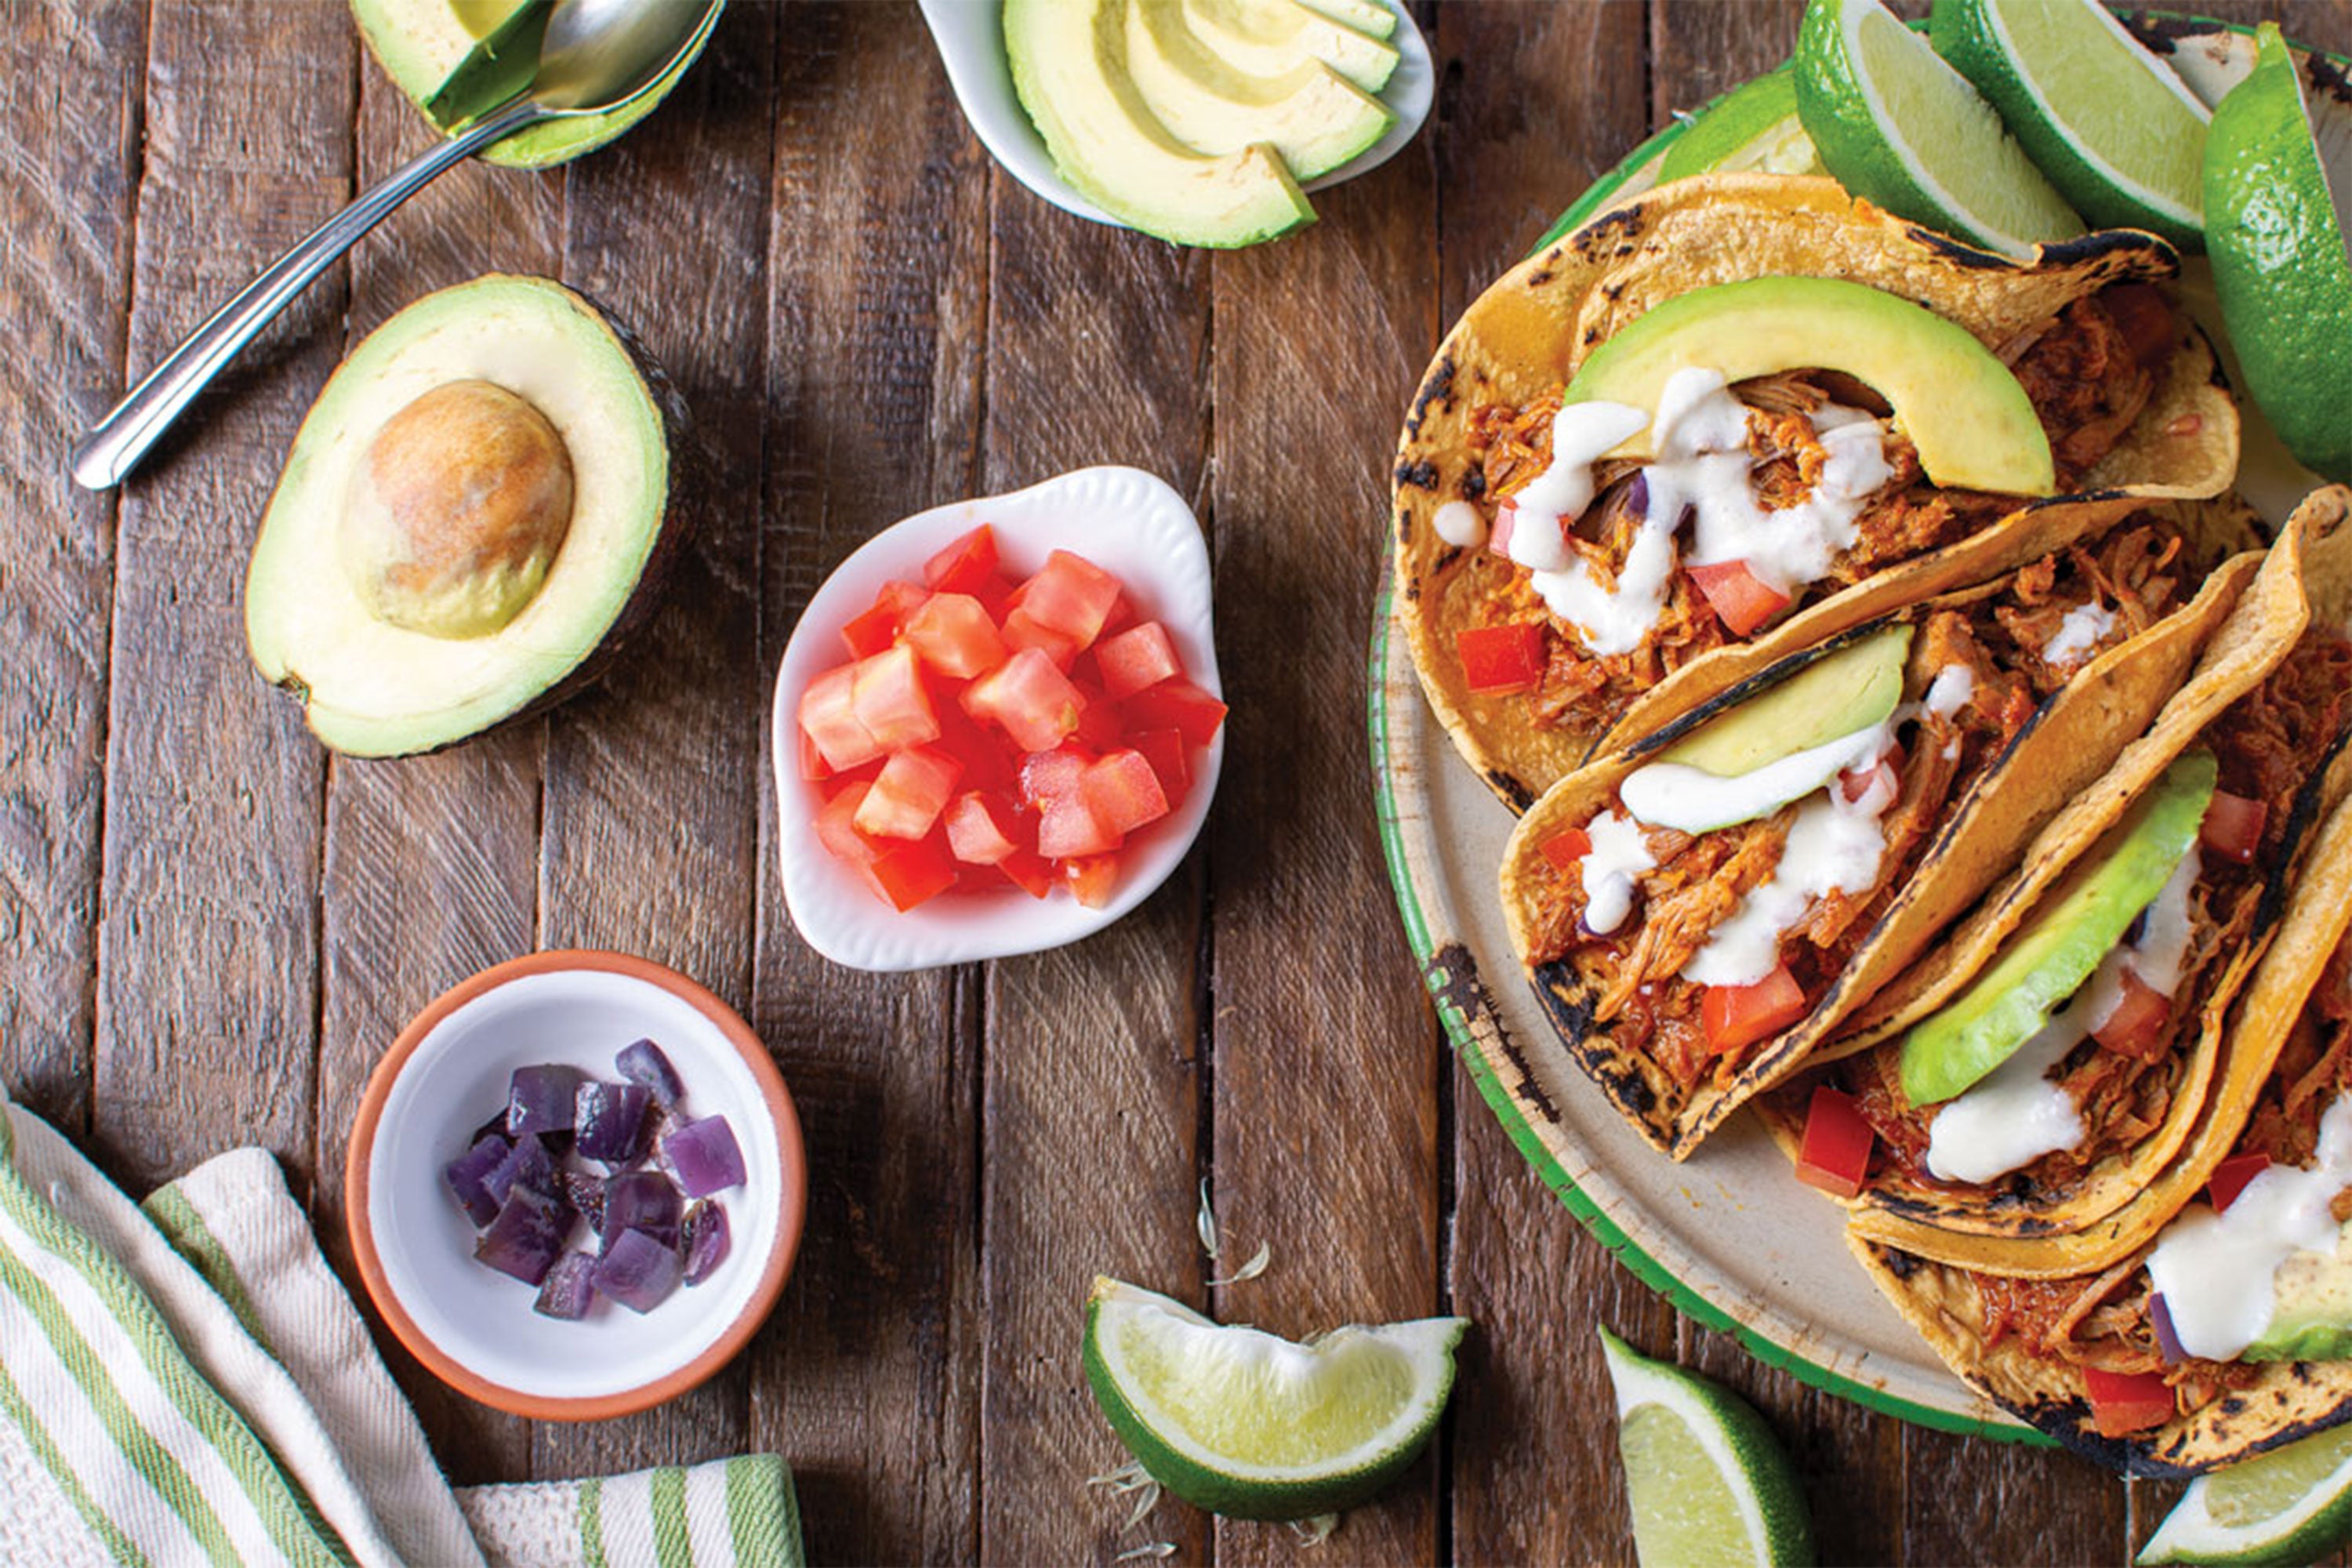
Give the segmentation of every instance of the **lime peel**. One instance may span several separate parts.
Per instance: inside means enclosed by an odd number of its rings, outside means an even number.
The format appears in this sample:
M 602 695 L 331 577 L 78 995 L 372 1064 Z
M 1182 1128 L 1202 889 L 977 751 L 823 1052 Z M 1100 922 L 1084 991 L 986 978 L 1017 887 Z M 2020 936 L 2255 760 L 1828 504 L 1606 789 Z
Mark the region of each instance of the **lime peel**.
M 2195 1479 L 2135 1560 L 2143 1566 L 2169 1563 L 2232 1564 L 2305 1563 L 2352 1542 L 2352 1425 L 2318 1434 Z

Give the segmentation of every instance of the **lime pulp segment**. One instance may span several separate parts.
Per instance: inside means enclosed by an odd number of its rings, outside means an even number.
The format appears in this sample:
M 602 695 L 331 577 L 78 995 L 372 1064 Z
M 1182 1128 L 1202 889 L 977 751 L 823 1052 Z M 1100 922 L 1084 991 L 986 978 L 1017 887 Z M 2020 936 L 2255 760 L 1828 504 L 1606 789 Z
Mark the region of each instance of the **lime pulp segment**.
M 2187 1563 L 2209 1564 L 2303 1563 L 2334 1552 L 2352 1537 L 2352 1426 L 2339 1426 L 2195 1480 L 2137 1559 L 2143 1565 Z

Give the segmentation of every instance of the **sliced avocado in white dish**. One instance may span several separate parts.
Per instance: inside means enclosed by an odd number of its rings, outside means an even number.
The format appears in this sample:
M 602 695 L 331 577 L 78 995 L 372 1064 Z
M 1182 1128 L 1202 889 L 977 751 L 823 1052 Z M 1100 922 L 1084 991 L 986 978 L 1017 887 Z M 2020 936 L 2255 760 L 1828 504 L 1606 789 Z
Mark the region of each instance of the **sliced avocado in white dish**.
M 1393 37 L 1397 25 L 1397 13 L 1382 0 L 1301 0 L 1311 9 L 1354 30 L 1378 39 L 1386 40 Z
M 1127 68 L 1147 107 L 1176 138 L 1206 154 L 1235 153 L 1259 142 L 1273 146 L 1297 181 L 1307 182 L 1351 160 L 1380 139 L 1395 121 L 1386 106 L 1317 60 L 1277 77 L 1260 76 L 1234 67 L 1196 37 L 1186 20 L 1182 0 L 1126 0 Z
M 1384 39 L 1368 36 L 1297 0 L 1181 0 L 1195 36 L 1238 68 L 1266 76 L 1278 76 L 1318 59 L 1369 94 L 1380 92 L 1398 67 L 1400 52 Z
M 248 647 L 260 673 L 303 701 L 310 728 L 331 749 L 362 756 L 436 750 L 558 699 L 591 678 L 625 633 L 645 618 L 682 537 L 671 516 L 672 448 L 684 410 L 652 361 L 585 300 L 549 279 L 492 275 L 420 299 L 369 335 L 331 377 L 297 433 L 257 540 L 245 590 Z

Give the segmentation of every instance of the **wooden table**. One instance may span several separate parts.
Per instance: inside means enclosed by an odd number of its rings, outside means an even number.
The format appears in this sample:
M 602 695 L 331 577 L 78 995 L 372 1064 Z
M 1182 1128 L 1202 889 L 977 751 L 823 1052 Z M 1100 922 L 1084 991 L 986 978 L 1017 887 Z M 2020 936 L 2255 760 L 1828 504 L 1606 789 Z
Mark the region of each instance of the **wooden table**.
M 331 0 L 0 0 L 0 1079 L 136 1192 L 238 1142 L 277 1152 L 346 1276 L 343 1140 L 366 1072 L 415 1009 L 477 968 L 535 947 L 613 946 L 677 965 L 742 1007 L 776 1054 L 805 1121 L 813 1173 L 808 1232 L 782 1305 L 746 1353 L 704 1388 L 644 1416 L 588 1426 L 530 1424 L 471 1405 L 385 1345 L 455 1480 L 557 1477 L 766 1448 L 790 1458 L 816 1561 L 1095 1561 L 1163 1538 L 1185 1563 L 1304 1556 L 1283 1527 L 1218 1521 L 1168 1501 L 1137 1531 L 1087 1479 L 1123 1458 L 1084 1389 L 1076 1351 L 1085 1287 L 1106 1271 L 1285 1332 L 1455 1310 L 1477 1323 L 1434 1455 L 1306 1562 L 1631 1561 L 1596 1322 L 1727 1379 L 1768 1412 L 1803 1465 L 1828 1561 L 2121 1561 L 2171 1500 L 2068 1458 L 1916 1429 L 1803 1388 L 1672 1313 L 1584 1235 L 1523 1163 L 1451 1058 L 1410 963 L 1373 832 L 1362 676 L 1381 563 L 1387 461 L 1403 400 L 1445 323 L 1640 135 L 1785 54 L 1799 0 L 1490 0 L 1424 7 L 1441 90 L 1422 139 L 1378 174 L 1318 198 L 1323 220 L 1303 235 L 1232 256 L 1188 252 L 1066 217 L 997 172 L 967 130 L 910 5 L 736 2 L 705 59 L 657 116 L 618 146 L 544 176 L 462 168 L 387 224 L 227 376 L 162 458 L 116 495 L 85 495 L 63 477 L 70 437 L 253 269 L 427 140 Z M 833 563 L 889 520 L 935 503 L 1111 460 L 1157 469 L 1192 498 L 1213 535 L 1231 750 L 1210 832 L 1167 889 L 1107 934 L 1047 955 L 902 978 L 845 972 L 803 947 L 778 898 L 766 725 L 772 668 L 802 605 Z M 494 268 L 562 277 L 635 323 L 686 390 L 712 481 L 684 500 L 699 531 L 660 616 L 600 690 L 443 755 L 381 763 L 328 758 L 246 661 L 240 584 L 257 520 L 301 411 L 348 346 L 419 293 Z M 2348 0 L 2200 5 L 2352 49 Z M 1272 1244 L 1264 1278 L 1213 1289 L 1193 1224 L 1205 1182 L 1234 1259 Z

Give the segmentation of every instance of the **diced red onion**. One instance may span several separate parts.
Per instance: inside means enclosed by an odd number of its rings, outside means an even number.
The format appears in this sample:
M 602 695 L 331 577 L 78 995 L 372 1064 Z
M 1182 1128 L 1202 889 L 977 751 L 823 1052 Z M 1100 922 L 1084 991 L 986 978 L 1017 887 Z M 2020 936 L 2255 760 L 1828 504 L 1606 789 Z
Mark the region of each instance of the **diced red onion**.
M 730 1249 L 731 1237 L 725 1209 L 713 1199 L 696 1202 L 687 1212 L 683 1223 L 683 1248 L 685 1259 L 685 1283 L 689 1287 L 700 1284 L 725 1260 Z
M 551 1199 L 562 1197 L 562 1184 L 554 1161 L 538 1137 L 527 1135 L 516 1141 L 499 1164 L 484 1179 L 489 1195 L 498 1205 L 507 1203 L 514 1188 L 522 1186 Z
M 746 1178 L 745 1167 L 730 1126 L 722 1114 L 687 1122 L 661 1141 L 667 1165 L 676 1173 L 678 1184 L 688 1197 L 699 1198 L 742 1184 Z
M 575 1094 L 574 1119 L 576 1136 L 574 1150 L 583 1159 L 593 1159 L 612 1167 L 626 1166 L 640 1158 L 646 1148 L 647 1115 L 653 1098 L 651 1089 L 637 1083 L 613 1084 L 589 1079 L 581 1083 Z
M 665 1177 L 655 1172 L 631 1172 L 613 1177 L 605 1184 L 604 1211 L 598 1229 L 607 1253 L 620 1237 L 632 1229 L 645 1231 L 675 1248 L 677 1242 L 683 1205 L 677 1189 Z
M 666 1110 L 675 1107 L 684 1097 L 683 1086 L 672 1064 L 658 1046 L 649 1038 L 642 1038 L 623 1048 L 616 1057 L 614 1065 L 623 1077 L 649 1089 Z
M 506 1129 L 509 1136 L 565 1131 L 572 1128 L 574 1097 L 582 1074 L 576 1068 L 553 1063 L 520 1068 L 511 1074 Z
M 565 1170 L 561 1173 L 563 1194 L 574 1208 L 586 1221 L 590 1228 L 601 1235 L 605 1201 L 606 1179 L 578 1171 Z
M 542 1281 L 533 1310 L 549 1317 L 570 1321 L 583 1319 L 593 1300 L 596 1261 L 586 1254 L 576 1250 L 564 1253 L 549 1269 Z
M 562 1251 L 574 1217 L 569 1205 L 519 1184 L 476 1244 L 476 1258 L 487 1265 L 532 1286 L 541 1284 Z
M 2167 1365 L 2178 1365 L 2189 1359 L 2179 1340 L 2172 1322 L 2168 1303 L 2160 1293 L 2150 1297 L 2150 1316 L 2160 1352 Z
M 593 1282 L 598 1291 L 643 1314 L 665 1300 L 678 1285 L 682 1268 L 676 1250 L 637 1228 L 623 1232 L 594 1267 Z
M 509 1147 L 505 1138 L 488 1133 L 476 1142 L 467 1151 L 445 1167 L 445 1181 L 453 1196 L 478 1229 L 489 1224 L 499 1213 L 500 1199 L 492 1195 L 486 1185 L 487 1179 L 507 1160 Z

